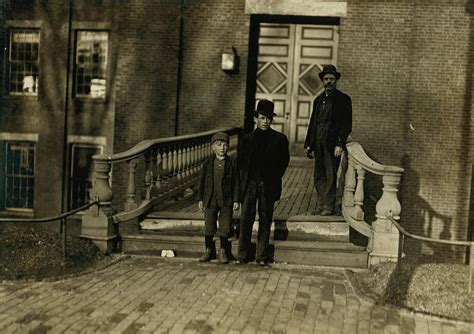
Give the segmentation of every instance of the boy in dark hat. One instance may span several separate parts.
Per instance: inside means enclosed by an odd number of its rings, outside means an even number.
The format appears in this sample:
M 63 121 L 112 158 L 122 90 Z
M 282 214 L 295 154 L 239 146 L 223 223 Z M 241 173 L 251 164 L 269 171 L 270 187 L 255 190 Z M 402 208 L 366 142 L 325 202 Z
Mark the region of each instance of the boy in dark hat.
M 337 171 L 339 167 L 341 156 L 345 148 L 347 138 L 351 131 L 352 127 L 352 106 L 350 97 L 336 88 L 337 82 L 341 75 L 336 69 L 335 65 L 324 65 L 322 71 L 318 74 L 323 84 L 324 90 L 314 101 L 313 108 L 307 133 L 304 145 L 309 158 L 315 158 L 314 175 L 314 182 L 317 194 L 318 201 L 315 214 L 326 215 L 330 215 L 340 211 L 336 206 L 336 193 Z
M 251 243 L 252 229 L 255 219 L 258 202 L 259 223 L 256 254 L 256 262 L 260 265 L 266 265 L 268 260 L 268 249 L 271 225 L 273 218 L 274 203 L 280 198 L 282 187 L 282 178 L 289 163 L 289 144 L 286 136 L 270 127 L 274 117 L 274 103 L 268 100 L 260 100 L 254 115 L 256 119 L 257 128 L 252 132 L 247 134 L 242 138 L 238 153 L 241 188 L 241 198 L 242 208 L 240 226 L 238 257 L 238 264 L 248 263 L 250 256 L 249 252 Z
M 219 261 L 224 264 L 229 263 L 230 249 L 228 239 L 231 235 L 232 219 L 233 212 L 239 209 L 238 197 L 239 193 L 239 180 L 234 160 L 227 155 L 229 144 L 229 137 L 225 132 L 220 132 L 213 135 L 211 139 L 211 143 L 214 155 L 204 162 L 201 173 L 198 194 L 198 205 L 200 210 L 204 212 L 205 220 L 205 245 L 206 249 L 204 255 L 198 260 L 201 262 L 208 262 L 212 259 L 216 258 L 215 244 L 213 239 L 217 229 L 217 221 L 219 221 L 220 245 Z

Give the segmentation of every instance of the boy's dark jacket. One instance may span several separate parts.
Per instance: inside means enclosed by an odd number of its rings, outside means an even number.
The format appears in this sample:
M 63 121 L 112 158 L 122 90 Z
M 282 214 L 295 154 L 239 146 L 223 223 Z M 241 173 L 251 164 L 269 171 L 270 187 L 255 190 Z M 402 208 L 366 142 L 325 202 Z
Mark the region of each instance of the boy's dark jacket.
M 224 172 L 222 182 L 223 206 L 232 206 L 234 202 L 239 202 L 239 178 L 237 172 L 236 164 L 235 160 L 226 155 L 225 159 Z M 204 207 L 209 207 L 210 201 L 212 197 L 214 188 L 214 179 L 213 175 L 214 167 L 214 162 L 216 158 L 214 154 L 213 156 L 206 160 L 203 164 L 197 197 L 198 201 L 203 201 Z

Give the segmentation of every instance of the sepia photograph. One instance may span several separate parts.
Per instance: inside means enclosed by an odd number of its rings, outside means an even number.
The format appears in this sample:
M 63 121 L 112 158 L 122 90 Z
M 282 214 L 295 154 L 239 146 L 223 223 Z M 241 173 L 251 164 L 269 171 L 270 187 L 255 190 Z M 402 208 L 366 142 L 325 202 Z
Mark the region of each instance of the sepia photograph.
M 322 333 L 427 333 L 474 333 L 474 0 L 0 0 L 0 333 Z

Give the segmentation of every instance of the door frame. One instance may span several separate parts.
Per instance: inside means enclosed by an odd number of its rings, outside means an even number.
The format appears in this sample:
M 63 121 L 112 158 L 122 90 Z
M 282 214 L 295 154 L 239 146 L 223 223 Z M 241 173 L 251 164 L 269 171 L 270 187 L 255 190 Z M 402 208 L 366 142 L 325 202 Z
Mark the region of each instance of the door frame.
M 244 132 L 251 132 L 254 128 L 254 116 L 253 116 L 255 105 L 256 80 L 258 61 L 258 47 L 260 24 L 263 23 L 275 23 L 298 24 L 321 25 L 340 25 L 340 17 L 322 17 L 300 16 L 270 15 L 252 14 L 250 18 L 249 40 L 248 57 L 245 106 L 244 125 Z

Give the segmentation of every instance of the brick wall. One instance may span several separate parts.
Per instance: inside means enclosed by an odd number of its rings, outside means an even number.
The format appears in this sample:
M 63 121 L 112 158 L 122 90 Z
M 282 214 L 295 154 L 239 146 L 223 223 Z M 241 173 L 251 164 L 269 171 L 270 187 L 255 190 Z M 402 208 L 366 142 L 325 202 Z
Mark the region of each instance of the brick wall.
M 202 131 L 220 127 L 226 127 L 243 126 L 245 110 L 245 93 L 247 69 L 247 60 L 249 25 L 249 16 L 244 14 L 244 1 L 226 0 L 204 0 L 202 1 L 187 1 L 184 10 L 184 30 L 182 72 L 182 82 L 180 96 L 179 125 L 179 133 L 183 134 Z M 235 75 L 226 74 L 221 69 L 221 53 L 226 52 L 232 52 L 232 46 L 235 47 L 240 58 L 240 72 Z
M 465 239 L 467 235 L 467 221 L 471 156 L 469 148 L 471 107 L 468 101 L 470 86 L 467 90 L 468 77 L 472 70 L 469 60 L 470 44 L 471 19 L 466 9 L 466 1 L 377 1 L 350 1 L 348 5 L 348 16 L 341 20 L 339 67 L 343 74 L 340 86 L 352 96 L 354 105 L 354 136 L 367 150 L 370 155 L 380 162 L 404 167 L 406 171 L 403 180 L 403 187 L 399 195 L 402 200 L 402 223 L 411 231 L 418 234 L 449 239 Z M 458 258 L 463 249 L 440 248 L 412 243 L 407 248 L 413 253 L 422 253 L 440 260 L 451 256 Z M 369 189 L 377 184 L 379 180 L 368 184 Z
M 118 48 L 116 80 L 116 95 L 114 139 L 114 152 L 121 152 L 132 147 L 140 141 L 144 139 L 172 136 L 175 134 L 175 122 L 177 79 L 179 34 L 179 2 L 167 0 L 150 1 L 146 0 L 122 2 L 120 6 L 120 14 L 118 18 Z M 114 168 L 114 194 L 117 203 L 124 203 L 127 174 L 126 166 L 122 164 Z M 139 182 L 141 186 L 143 172 L 140 168 L 137 172 Z

